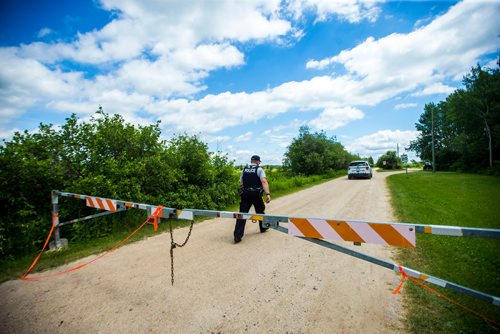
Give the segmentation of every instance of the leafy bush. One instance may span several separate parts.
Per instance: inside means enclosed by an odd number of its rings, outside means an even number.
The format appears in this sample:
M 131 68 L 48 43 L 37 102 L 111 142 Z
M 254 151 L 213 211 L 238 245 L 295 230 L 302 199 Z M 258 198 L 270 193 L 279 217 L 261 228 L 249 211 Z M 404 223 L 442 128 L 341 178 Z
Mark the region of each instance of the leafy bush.
M 40 248 L 44 241 L 51 222 L 50 190 L 60 190 L 77 193 L 181 208 L 185 207 L 217 209 L 235 203 L 238 177 L 234 172 L 234 164 L 225 157 L 208 152 L 207 146 L 195 136 L 179 135 L 169 141 L 161 140 L 159 123 L 147 126 L 135 126 L 125 122 L 120 115 L 108 115 L 100 109 L 88 122 L 81 122 L 73 114 L 59 130 L 50 125 L 40 124 L 38 131 L 34 133 L 16 133 L 11 141 L 5 142 L 0 148 L 0 257 L 4 259 L 18 257 Z M 120 214 L 64 227 L 64 237 L 79 240 L 105 236 L 126 227 Z M 93 211 L 80 201 L 61 198 L 60 215 L 62 219 L 86 216 Z
M 384 169 L 401 169 L 402 164 L 400 159 L 401 158 L 397 157 L 396 151 L 387 151 L 385 155 L 380 156 L 378 160 L 377 161 L 377 167 Z
M 300 128 L 298 138 L 294 138 L 290 146 L 288 146 L 284 161 L 284 166 L 295 174 L 312 175 L 318 175 L 327 173 L 333 170 L 346 169 L 351 160 L 360 160 L 358 155 L 353 155 L 346 151 L 343 145 L 337 141 L 335 137 L 328 138 L 324 132 L 319 132 L 311 133 L 307 125 Z

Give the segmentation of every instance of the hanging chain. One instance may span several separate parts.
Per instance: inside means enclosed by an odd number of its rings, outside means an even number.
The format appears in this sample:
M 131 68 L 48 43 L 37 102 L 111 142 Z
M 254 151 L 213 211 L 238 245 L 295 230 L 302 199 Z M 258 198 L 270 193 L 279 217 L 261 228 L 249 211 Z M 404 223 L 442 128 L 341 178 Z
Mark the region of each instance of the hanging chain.
M 170 232 L 171 244 L 170 248 L 171 266 L 171 283 L 173 287 L 174 281 L 174 254 L 173 252 L 174 248 L 178 247 L 182 247 L 186 245 L 190 237 L 193 228 L 194 220 L 191 220 L 191 223 L 189 231 L 187 236 L 185 240 L 182 244 L 178 244 L 174 242 L 173 235 L 172 220 L 170 218 L 169 221 Z

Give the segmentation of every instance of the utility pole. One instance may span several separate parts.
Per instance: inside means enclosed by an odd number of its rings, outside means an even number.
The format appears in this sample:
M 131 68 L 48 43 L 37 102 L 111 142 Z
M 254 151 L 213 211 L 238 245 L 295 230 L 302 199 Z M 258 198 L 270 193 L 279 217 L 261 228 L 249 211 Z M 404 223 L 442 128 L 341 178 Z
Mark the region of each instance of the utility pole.
M 432 141 L 432 170 L 434 174 L 435 172 L 435 157 L 434 138 L 434 107 L 432 107 L 431 110 L 431 123 Z

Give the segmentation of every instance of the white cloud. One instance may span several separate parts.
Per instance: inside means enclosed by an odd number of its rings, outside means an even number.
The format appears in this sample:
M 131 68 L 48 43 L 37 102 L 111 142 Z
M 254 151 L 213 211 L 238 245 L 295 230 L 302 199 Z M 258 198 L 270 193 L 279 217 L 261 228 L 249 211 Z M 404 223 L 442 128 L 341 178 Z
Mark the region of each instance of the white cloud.
M 48 63 L 66 59 L 88 64 L 96 64 L 131 60 L 149 52 L 157 56 L 167 56 L 174 50 L 193 50 L 204 41 L 222 41 L 229 40 L 243 42 L 254 40 L 271 40 L 287 34 L 292 28 L 289 21 L 279 18 L 279 2 L 273 0 L 243 1 L 220 0 L 216 2 L 191 0 L 181 1 L 102 0 L 103 9 L 116 11 L 119 15 L 100 30 L 95 30 L 77 35 L 76 41 L 69 43 L 35 43 L 23 46 L 20 51 L 23 56 L 30 57 Z
M 375 160 L 379 155 L 383 155 L 390 150 L 395 152 L 399 144 L 400 154 L 404 152 L 405 147 L 408 147 L 411 141 L 416 139 L 419 133 L 418 131 L 385 130 L 382 130 L 375 133 L 358 138 L 347 144 L 346 147 L 350 152 L 359 154 L 362 156 L 373 156 Z
M 50 28 L 44 27 L 46 28 L 42 28 L 38 33 L 37 36 L 38 38 L 42 38 L 47 36 L 53 33 L 53 32 Z
M 377 7 L 377 2 L 383 2 L 381 1 L 365 1 L 353 0 L 349 1 L 335 0 L 291 0 L 288 4 L 288 9 L 294 16 L 297 19 L 301 17 L 307 12 L 314 12 L 316 15 L 316 21 L 325 21 L 330 15 L 336 15 L 341 19 L 347 20 L 351 23 L 357 23 L 365 19 L 373 23 L 378 17 L 381 11 L 379 7 Z
M 481 55 L 497 51 L 497 35 L 500 28 L 498 17 L 500 13 L 498 3 L 477 1 L 479 2 L 465 1 L 451 7 L 447 13 L 437 18 L 429 24 L 418 29 L 408 34 L 401 34 L 395 33 L 377 40 L 371 37 L 352 49 L 343 51 L 335 56 L 319 60 L 311 60 L 306 64 L 306 68 L 323 69 L 332 64 L 341 64 L 353 76 L 365 84 L 368 90 L 376 89 L 380 91 L 386 90 L 386 98 L 393 92 L 400 92 L 411 91 L 422 85 L 437 88 L 443 88 L 442 80 L 447 79 L 460 80 L 462 75 L 470 68 L 471 64 L 475 64 Z
M 102 29 L 78 35 L 74 43 L 34 43 L 14 48 L 0 48 L 0 58 L 3 68 L 0 74 L 0 122 L 5 124 L 32 106 L 87 115 L 93 112 L 100 103 L 107 112 L 123 113 L 125 118 L 142 122 L 160 119 L 163 125 L 193 132 L 213 133 L 229 127 L 269 118 L 294 110 L 323 112 L 312 124 L 319 127 L 337 128 L 362 117 L 359 106 L 372 106 L 402 93 L 431 94 L 452 89 L 442 83 L 447 79 L 459 79 L 483 55 L 496 51 L 499 9 L 495 3 L 475 2 L 460 3 L 432 22 L 408 34 L 394 34 L 378 39 L 370 38 L 352 49 L 343 51 L 332 57 L 308 62 L 310 68 L 322 68 L 334 63 L 345 67 L 347 74 L 339 76 L 317 76 L 308 80 L 286 82 L 263 91 L 210 94 L 198 99 L 191 97 L 206 88 L 203 81 L 213 70 L 244 65 L 245 60 L 242 51 L 236 45 L 246 42 L 276 42 L 284 36 L 297 33 L 293 23 L 281 17 L 281 1 L 173 1 L 168 4 L 164 1 L 104 0 L 103 7 L 118 12 L 116 18 Z M 378 6 L 357 1 L 345 2 L 291 1 L 289 9 L 299 18 L 311 10 L 321 19 L 331 15 L 339 15 L 352 22 L 375 19 Z M 59 62 L 66 59 L 87 64 L 97 64 L 100 74 L 90 78 L 79 72 L 65 72 L 58 67 Z
M 225 142 L 229 142 L 231 139 L 231 137 L 229 136 L 218 136 L 202 135 L 202 137 L 201 137 L 204 142 L 211 143 L 215 143 L 217 144 Z
M 47 68 L 35 60 L 16 57 L 14 48 L 0 48 L 0 62 L 2 65 L 2 71 L 0 71 L 0 123 L 5 124 L 12 119 L 21 115 L 30 107 L 36 104 L 42 103 L 47 100 L 62 100 L 75 95 L 81 82 L 82 74 L 78 72 L 65 73 L 57 69 L 51 71 Z
M 455 89 L 449 86 L 445 85 L 441 83 L 434 83 L 417 92 L 412 94 L 412 96 L 424 96 L 438 94 L 449 94 L 453 93 Z
M 254 133 L 250 131 L 235 138 L 235 142 L 243 142 L 248 141 L 252 138 L 253 134 Z
M 415 103 L 400 103 L 402 104 L 397 104 L 394 108 L 395 110 L 406 109 L 413 108 L 417 106 L 419 104 Z
M 328 108 L 323 111 L 318 117 L 310 121 L 309 123 L 313 128 L 321 130 L 334 130 L 341 127 L 345 126 L 347 123 L 364 118 L 364 114 L 361 110 L 351 107 L 346 107 L 342 108 Z

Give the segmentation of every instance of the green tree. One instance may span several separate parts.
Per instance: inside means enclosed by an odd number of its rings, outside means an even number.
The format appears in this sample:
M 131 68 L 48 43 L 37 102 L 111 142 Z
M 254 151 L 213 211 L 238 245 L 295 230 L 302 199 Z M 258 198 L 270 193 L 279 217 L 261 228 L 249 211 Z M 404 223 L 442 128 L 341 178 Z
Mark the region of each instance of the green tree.
M 234 172 L 233 163 L 224 156 L 208 152 L 207 145 L 194 136 L 185 135 L 175 136 L 168 142 L 161 139 L 160 123 L 144 126 L 136 126 L 126 122 L 120 115 L 109 115 L 100 108 L 88 122 L 81 122 L 74 114 L 66 119 L 66 123 L 56 130 L 52 125 L 41 124 L 36 132 L 17 132 L 10 141 L 5 141 L 0 148 L 0 258 L 16 257 L 38 249 L 44 240 L 51 221 L 50 216 L 51 207 L 50 190 L 60 190 L 78 193 L 182 208 L 186 207 L 216 209 L 235 203 L 238 177 Z M 65 226 L 64 237 L 78 240 L 103 236 L 128 227 L 113 222 L 113 217 Z M 80 201 L 62 198 L 63 205 L 59 206 L 61 219 L 81 217 L 93 211 Z
M 470 118 L 476 118 L 482 121 L 484 128 L 484 133 L 487 138 L 489 158 L 489 167 L 493 168 L 493 152 L 494 144 L 499 145 L 498 141 L 500 133 L 500 69 L 482 69 L 478 64 L 470 73 L 465 76 L 463 82 L 465 86 L 465 91 L 464 112 L 471 112 Z
M 385 169 L 400 169 L 402 164 L 400 159 L 397 156 L 396 151 L 387 151 L 384 155 L 380 156 L 378 160 L 377 161 L 377 167 Z
M 429 103 L 425 105 L 424 111 L 415 127 L 420 133 L 417 139 L 411 143 L 410 148 L 416 152 L 423 160 L 431 160 L 432 142 L 432 114 L 434 114 L 434 143 L 437 169 L 447 169 L 472 171 L 487 168 L 492 168 L 500 153 L 500 70 L 483 69 L 477 65 L 463 80 L 464 88 L 458 89 L 444 100 L 437 104 Z
M 348 163 L 352 160 L 353 156 L 345 150 L 342 144 L 337 141 L 335 137 L 327 137 L 324 132 L 319 132 L 311 133 L 309 127 L 303 125 L 299 130 L 299 134 L 298 138 L 294 138 L 292 142 L 285 153 L 284 167 L 296 174 L 303 174 L 307 175 L 322 174 L 332 170 L 347 168 Z

